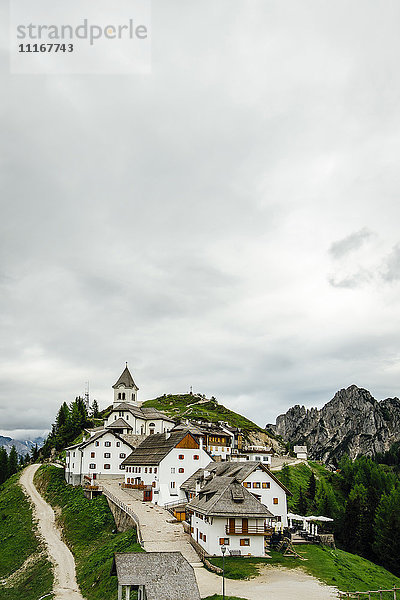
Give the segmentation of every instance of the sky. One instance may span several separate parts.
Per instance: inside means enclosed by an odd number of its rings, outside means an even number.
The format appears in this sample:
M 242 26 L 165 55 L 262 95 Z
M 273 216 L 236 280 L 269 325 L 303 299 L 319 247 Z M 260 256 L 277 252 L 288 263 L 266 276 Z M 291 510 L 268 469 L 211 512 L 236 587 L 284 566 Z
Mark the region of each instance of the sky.
M 152 67 L 151 74 L 111 75 L 9 75 L 7 35 L 7 4 L 1 3 L 0 24 L 0 434 L 23 437 L 48 430 L 61 403 L 84 393 L 86 380 L 101 409 L 112 403 L 112 387 L 128 361 L 142 400 L 168 393 L 198 392 L 212 397 L 263 426 L 295 404 L 321 407 L 340 389 L 353 384 L 366 388 L 378 399 L 400 395 L 400 232 L 400 137 L 399 2 L 395 0 L 244 0 L 152 1 Z

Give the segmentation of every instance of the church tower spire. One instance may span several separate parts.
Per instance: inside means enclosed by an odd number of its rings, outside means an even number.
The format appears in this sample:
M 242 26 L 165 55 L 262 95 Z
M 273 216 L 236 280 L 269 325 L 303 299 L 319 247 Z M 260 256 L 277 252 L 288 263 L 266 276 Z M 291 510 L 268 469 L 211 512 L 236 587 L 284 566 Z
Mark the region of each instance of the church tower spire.
M 125 368 L 116 383 L 112 386 L 114 390 L 114 406 L 115 406 L 123 402 L 134 405 L 140 405 L 137 401 L 137 393 L 139 389 L 135 383 L 131 374 L 128 367 L 127 361 Z

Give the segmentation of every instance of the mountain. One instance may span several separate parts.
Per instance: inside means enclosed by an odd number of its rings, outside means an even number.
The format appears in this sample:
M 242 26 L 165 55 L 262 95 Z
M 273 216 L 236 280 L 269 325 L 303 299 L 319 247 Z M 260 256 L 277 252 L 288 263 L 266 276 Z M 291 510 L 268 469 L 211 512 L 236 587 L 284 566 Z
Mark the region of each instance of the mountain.
M 400 440 L 400 402 L 398 398 L 388 398 L 379 402 L 373 397 L 368 390 L 352 385 L 346 389 L 342 389 L 320 410 L 316 408 L 307 409 L 303 406 L 297 405 L 291 408 L 284 414 L 278 416 L 275 425 L 267 425 L 267 429 L 280 436 L 287 442 L 303 444 L 307 444 L 310 457 L 324 462 L 336 464 L 343 454 L 347 453 L 353 459 L 361 455 L 371 456 L 378 452 L 383 452 L 389 449 L 393 443 Z
M 0 436 L 0 446 L 3 446 L 7 451 L 9 453 L 12 447 L 15 446 L 16 450 L 19 455 L 25 455 L 30 453 L 31 449 L 37 445 L 39 449 L 43 444 L 46 439 L 42 437 L 38 437 L 33 440 L 16 440 L 9 437 Z

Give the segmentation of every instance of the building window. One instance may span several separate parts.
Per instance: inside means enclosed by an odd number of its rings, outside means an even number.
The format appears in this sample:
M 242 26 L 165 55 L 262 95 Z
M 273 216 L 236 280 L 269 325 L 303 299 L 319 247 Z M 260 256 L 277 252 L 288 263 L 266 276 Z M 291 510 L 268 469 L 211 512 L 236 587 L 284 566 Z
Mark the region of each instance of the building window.
M 270 483 L 268 482 L 263 482 L 262 484 L 262 488 L 265 489 L 270 489 Z
M 185 459 L 184 458 L 184 455 L 180 454 L 179 456 L 178 454 L 178 458 L 181 460 Z
M 110 464 L 104 464 L 104 469 L 106 470 L 110 469 Z
M 251 482 L 244 482 L 243 485 L 245 488 L 251 488 Z
M 126 454 L 124 453 L 120 453 L 119 456 L 121 458 L 125 458 L 126 456 Z
M 104 443 L 105 447 L 111 447 L 111 442 L 109 441 L 107 441 Z
M 203 541 L 206 542 L 206 534 L 203 534 Z
M 149 473 L 152 473 L 152 467 L 149 467 Z
M 124 412 L 123 411 L 119 411 L 119 417 L 123 417 L 124 416 Z
M 121 464 L 120 466 L 119 464 L 119 469 L 121 470 L 125 470 L 125 466 Z
M 261 487 L 260 484 L 260 482 L 253 482 L 253 488 L 256 488 L 257 489 Z
M 184 473 L 184 468 L 179 468 L 178 472 L 180 473 Z
M 157 467 L 154 467 L 154 473 L 157 473 Z
M 120 442 L 116 442 L 116 447 L 120 447 Z
M 95 443 L 96 448 L 97 447 L 101 444 L 97 441 Z
M 200 531 L 199 535 L 200 539 L 203 539 L 203 535 Z
M 125 397 L 125 393 L 122 393 L 122 399 L 125 400 L 126 396 Z
M 264 456 L 263 459 L 264 462 L 268 462 L 268 456 Z
M 175 487 L 175 482 L 170 482 L 170 486 L 173 490 Z
M 91 456 L 91 458 L 95 458 L 95 452 L 91 452 L 90 458 Z
M 225 546 L 229 545 L 230 541 L 230 538 L 219 538 L 219 544 L 220 546 L 225 545 Z
M 149 427 L 155 427 L 155 424 L 153 423 L 149 423 Z
M 96 464 L 91 463 L 90 465 L 89 463 L 89 469 L 94 470 L 92 469 L 96 469 Z
M 261 457 L 259 456 L 255 456 L 255 461 L 259 461 L 257 462 L 261 461 Z
M 126 419 L 127 420 L 129 420 L 129 415 L 127 412 Z
M 147 473 L 147 467 L 145 467 L 144 472 Z
M 171 473 L 173 473 L 174 475 L 175 471 L 175 467 L 171 467 Z
M 278 504 L 278 498 L 273 498 L 273 504 L 276 505 Z
M 199 455 L 194 455 L 193 459 L 195 460 L 199 460 Z
M 248 538 L 244 538 L 240 539 L 240 546 L 250 546 L 250 539 Z
M 149 431 L 149 435 L 154 435 L 155 431 L 154 429 L 150 429 Z
M 111 456 L 111 454 L 109 453 L 104 453 L 104 458 L 110 458 Z

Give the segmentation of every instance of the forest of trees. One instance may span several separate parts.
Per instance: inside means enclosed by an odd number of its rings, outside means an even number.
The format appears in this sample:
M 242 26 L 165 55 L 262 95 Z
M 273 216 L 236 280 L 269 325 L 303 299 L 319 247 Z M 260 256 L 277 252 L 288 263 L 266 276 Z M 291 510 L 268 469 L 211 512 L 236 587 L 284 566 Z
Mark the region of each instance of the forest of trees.
M 343 456 L 336 473 L 328 473 L 323 477 L 316 478 L 312 471 L 306 486 L 300 487 L 296 499 L 295 512 L 302 515 L 319 514 L 333 518 L 335 539 L 339 547 L 345 550 L 362 556 L 382 565 L 400 577 L 400 481 L 398 469 L 400 465 L 400 444 L 383 455 L 375 458 L 361 457 L 353 461 L 347 456 Z M 290 467 L 284 466 L 279 479 L 290 488 Z M 379 463 L 384 458 L 383 464 Z
M 62 404 L 57 414 L 56 420 L 40 452 L 43 458 L 48 458 L 53 448 L 58 452 L 62 450 L 73 442 L 76 437 L 80 434 L 85 427 L 89 427 L 94 425 L 93 420 L 99 417 L 98 403 L 94 399 L 89 415 L 83 398 L 78 397 L 69 405 L 65 402 Z
M 0 447 L 0 485 L 5 482 L 8 478 L 14 474 L 27 462 L 31 459 L 28 453 L 25 457 L 21 456 L 18 456 L 15 446 L 12 447 L 9 455 L 4 447 Z

